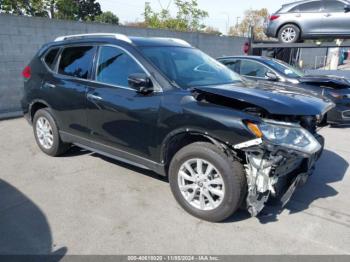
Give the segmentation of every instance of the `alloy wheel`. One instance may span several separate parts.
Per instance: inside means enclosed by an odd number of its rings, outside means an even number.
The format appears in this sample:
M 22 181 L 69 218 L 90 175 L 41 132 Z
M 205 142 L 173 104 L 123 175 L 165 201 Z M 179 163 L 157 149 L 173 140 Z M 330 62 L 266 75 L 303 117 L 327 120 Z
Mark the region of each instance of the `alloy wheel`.
M 40 145 L 46 149 L 50 149 L 53 145 L 53 133 L 52 128 L 48 120 L 44 117 L 41 117 L 37 120 L 36 125 L 36 134 Z
M 212 210 L 218 207 L 222 202 L 224 198 L 225 194 L 225 188 L 223 178 L 216 167 L 209 162 L 203 159 L 197 158 L 193 158 L 195 159 L 190 159 L 183 163 L 179 170 L 178 177 L 178 185 L 182 195 L 187 202 L 194 207 L 200 210 Z
M 286 27 L 282 32 L 281 35 L 281 39 L 282 37 L 283 42 L 290 43 L 294 41 L 297 35 L 297 33 L 294 28 L 290 27 Z

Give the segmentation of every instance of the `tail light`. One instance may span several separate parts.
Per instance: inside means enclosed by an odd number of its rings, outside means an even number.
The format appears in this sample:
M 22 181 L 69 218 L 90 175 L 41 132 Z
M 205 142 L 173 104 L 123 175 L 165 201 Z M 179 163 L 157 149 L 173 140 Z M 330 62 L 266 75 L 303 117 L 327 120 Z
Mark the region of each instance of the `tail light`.
M 250 45 L 249 42 L 245 42 L 243 48 L 243 52 L 246 54 L 248 54 L 250 49 Z
M 279 18 L 281 16 L 277 15 L 271 15 L 270 17 L 270 21 L 273 21 Z
M 31 75 L 31 70 L 30 66 L 26 66 L 22 72 L 22 76 L 26 79 L 30 79 Z

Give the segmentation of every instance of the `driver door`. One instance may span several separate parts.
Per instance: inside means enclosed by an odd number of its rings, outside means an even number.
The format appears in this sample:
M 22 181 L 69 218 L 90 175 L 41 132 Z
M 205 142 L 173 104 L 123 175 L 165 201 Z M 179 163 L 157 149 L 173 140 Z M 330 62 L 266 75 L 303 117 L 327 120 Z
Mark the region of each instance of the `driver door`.
M 135 73 L 146 73 L 144 69 L 129 52 L 116 46 L 99 46 L 96 68 L 95 79 L 89 87 L 87 94 L 87 113 L 88 123 L 94 141 L 107 147 L 125 152 L 128 154 L 139 156 L 149 159 L 154 148 L 157 131 L 157 122 L 162 92 L 155 92 L 151 94 L 145 95 L 139 93 L 134 89 L 130 88 L 128 84 L 128 76 Z
M 350 12 L 346 12 L 345 9 L 345 3 L 341 1 L 323 1 L 323 3 L 324 11 L 323 9 L 324 19 L 322 19 L 322 27 L 325 33 L 329 34 L 330 35 L 339 35 L 344 34 L 349 35 L 350 33 Z

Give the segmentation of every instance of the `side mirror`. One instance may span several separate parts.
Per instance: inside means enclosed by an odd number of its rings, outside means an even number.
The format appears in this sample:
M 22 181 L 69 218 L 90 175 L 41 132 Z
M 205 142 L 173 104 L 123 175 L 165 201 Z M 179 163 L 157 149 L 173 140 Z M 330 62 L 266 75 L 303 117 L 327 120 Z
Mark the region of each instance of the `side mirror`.
M 346 4 L 344 8 L 345 13 L 346 13 L 350 12 L 350 5 Z
M 270 81 L 278 81 L 279 78 L 278 77 L 274 72 L 270 71 L 269 71 L 267 72 L 266 73 L 266 78 Z
M 148 94 L 153 92 L 154 91 L 153 84 L 151 80 L 146 74 L 142 73 L 137 73 L 129 75 L 128 79 L 128 83 L 129 87 L 134 89 L 139 93 L 144 94 Z

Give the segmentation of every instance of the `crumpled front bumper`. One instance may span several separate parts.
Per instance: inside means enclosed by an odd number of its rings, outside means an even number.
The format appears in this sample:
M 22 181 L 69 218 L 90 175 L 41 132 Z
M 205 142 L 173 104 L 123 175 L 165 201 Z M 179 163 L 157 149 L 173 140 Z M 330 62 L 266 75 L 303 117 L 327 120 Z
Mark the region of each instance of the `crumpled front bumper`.
M 297 186 L 304 184 L 313 172 L 315 168 L 316 161 L 321 157 L 324 146 L 324 138 L 316 134 L 314 136 L 321 146 L 319 150 L 312 154 L 307 154 L 285 147 L 271 144 L 261 139 L 255 139 L 234 146 L 234 149 L 239 149 L 245 153 L 246 160 L 245 167 L 247 179 L 248 191 L 246 199 L 246 207 L 252 216 L 257 216 L 264 207 L 266 202 L 273 198 L 275 202 L 282 202 L 282 207 L 287 204 L 294 192 Z
M 321 149 L 314 154 L 309 156 L 308 158 L 304 158 L 298 168 L 297 168 L 290 173 L 286 175 L 285 179 L 288 181 L 284 186 L 284 190 L 280 193 L 280 200 L 283 207 L 288 203 L 292 196 L 296 188 L 305 184 L 310 176 L 313 174 L 317 160 L 320 158 L 323 152 L 325 141 L 321 135 L 317 135 L 316 138 L 321 145 Z

